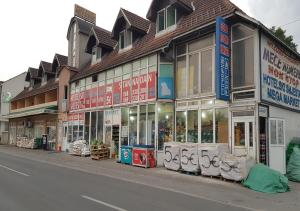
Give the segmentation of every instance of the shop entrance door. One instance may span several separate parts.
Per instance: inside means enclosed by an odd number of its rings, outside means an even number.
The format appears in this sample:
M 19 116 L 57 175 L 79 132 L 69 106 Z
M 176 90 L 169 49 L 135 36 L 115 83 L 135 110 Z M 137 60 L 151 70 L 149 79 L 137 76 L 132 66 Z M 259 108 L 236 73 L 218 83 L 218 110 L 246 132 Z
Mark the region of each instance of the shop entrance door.
M 269 118 L 269 164 L 270 168 L 271 168 L 280 172 L 283 174 L 287 173 L 286 172 L 286 162 L 285 141 L 285 121 L 282 119 Z
M 255 150 L 254 133 L 253 128 L 254 130 L 254 117 L 234 117 L 232 123 L 232 153 L 238 156 L 245 156 L 247 155 L 252 157 L 256 160 L 255 154 Z

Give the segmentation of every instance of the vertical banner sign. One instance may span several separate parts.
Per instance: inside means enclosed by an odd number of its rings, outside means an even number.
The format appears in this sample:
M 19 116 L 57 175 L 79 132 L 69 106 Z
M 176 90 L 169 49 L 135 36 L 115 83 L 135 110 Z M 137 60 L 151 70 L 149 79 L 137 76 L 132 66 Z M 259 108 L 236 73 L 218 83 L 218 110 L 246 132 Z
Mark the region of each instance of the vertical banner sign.
M 262 100 L 278 105 L 282 106 L 289 109 L 300 111 L 300 60 L 296 59 L 286 50 L 279 45 L 274 42 L 270 39 L 262 35 L 261 38 L 261 94 Z
M 84 124 L 85 117 L 85 113 L 79 113 L 79 119 L 78 117 L 79 121 L 79 124 L 82 125 Z
M 85 108 L 90 108 L 91 105 L 90 102 L 91 104 L 90 99 L 91 90 L 89 89 L 90 90 L 86 90 L 85 93 Z
M 141 101 L 145 101 L 147 96 L 147 74 L 142 74 L 144 75 L 140 75 L 139 79 L 140 85 L 140 89 L 139 100 Z
M 127 80 L 123 80 L 122 96 L 122 103 L 129 103 L 131 100 L 131 93 L 130 89 L 131 83 L 131 79 L 125 79 Z
M 228 101 L 230 100 L 230 64 L 231 60 L 230 55 L 231 55 L 230 48 L 230 30 L 231 32 L 230 26 L 227 22 L 226 20 L 219 16 L 216 20 L 216 97 L 221 100 Z
M 107 84 L 106 87 L 105 101 L 105 105 L 107 106 L 111 106 L 112 105 L 113 97 L 113 84 Z
M 148 98 L 149 100 L 157 98 L 156 97 L 156 71 L 152 72 L 151 71 L 148 75 Z
M 161 64 L 160 67 L 159 71 L 158 86 L 158 98 L 161 99 L 174 99 L 174 68 L 173 64 Z
M 97 86 L 96 88 L 92 88 L 90 92 L 91 104 L 91 108 L 93 108 L 97 107 L 98 90 Z
M 122 84 L 121 80 L 119 81 L 114 82 L 113 87 L 113 104 L 120 104 L 121 102 L 121 84 Z
M 101 84 L 98 88 L 98 106 L 99 106 L 101 107 L 105 105 L 105 94 L 106 86 L 104 85 L 101 86 Z
M 83 91 L 79 93 L 79 100 L 80 102 L 79 109 L 84 109 L 85 107 L 85 91 Z
M 75 109 L 75 94 L 71 94 L 70 96 L 70 100 L 69 107 L 70 111 L 74 111 Z
M 139 76 L 136 76 L 132 78 L 132 102 L 134 102 L 138 101 L 139 97 Z

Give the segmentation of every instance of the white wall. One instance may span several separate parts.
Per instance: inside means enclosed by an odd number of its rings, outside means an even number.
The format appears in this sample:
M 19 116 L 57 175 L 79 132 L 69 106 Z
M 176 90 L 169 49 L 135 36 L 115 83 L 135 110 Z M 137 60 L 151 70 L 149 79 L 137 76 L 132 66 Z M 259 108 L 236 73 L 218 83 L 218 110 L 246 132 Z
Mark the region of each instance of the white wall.
M 272 118 L 280 118 L 285 120 L 285 126 L 286 142 L 286 146 L 288 146 L 288 144 L 294 136 L 295 137 L 300 137 L 300 113 L 295 112 L 284 109 L 279 108 L 272 106 L 270 106 L 269 109 L 269 117 Z

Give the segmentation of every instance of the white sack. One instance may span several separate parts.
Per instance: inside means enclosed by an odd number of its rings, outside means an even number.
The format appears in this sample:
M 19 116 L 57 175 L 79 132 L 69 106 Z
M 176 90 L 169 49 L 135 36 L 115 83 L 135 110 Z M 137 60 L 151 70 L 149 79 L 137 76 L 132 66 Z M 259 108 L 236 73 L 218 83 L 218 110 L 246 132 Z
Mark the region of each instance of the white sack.
M 222 177 L 226 179 L 237 181 L 241 181 L 247 178 L 249 172 L 251 168 L 255 163 L 255 160 L 251 157 L 239 157 L 229 154 L 225 153 L 220 163 L 220 169 Z
M 180 144 L 175 142 L 171 142 L 169 143 L 165 143 L 164 146 L 164 153 L 163 157 L 164 161 L 163 160 L 164 166 L 168 169 L 177 171 L 181 168 L 180 159 Z
M 200 168 L 199 166 L 198 151 L 198 145 L 196 144 L 183 144 L 182 146 L 181 144 L 181 149 L 180 153 L 181 159 L 181 167 L 184 171 L 191 172 L 199 172 Z

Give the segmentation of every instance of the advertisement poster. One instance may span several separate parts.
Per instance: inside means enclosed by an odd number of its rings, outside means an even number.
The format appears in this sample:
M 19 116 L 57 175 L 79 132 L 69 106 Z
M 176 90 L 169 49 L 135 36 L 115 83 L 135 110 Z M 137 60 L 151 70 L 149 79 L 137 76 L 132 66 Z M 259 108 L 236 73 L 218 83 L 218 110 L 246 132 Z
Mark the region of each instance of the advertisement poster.
M 281 48 L 269 39 L 262 35 L 261 40 L 261 88 L 262 100 L 291 109 L 295 110 L 300 111 L 300 89 L 299 85 L 300 77 L 300 62 L 295 60 L 291 57 L 290 57 L 288 52 Z
M 156 71 L 154 72 L 150 72 L 148 75 L 148 98 L 149 100 L 157 98 L 156 97 Z
M 147 98 L 147 74 L 143 74 L 145 75 L 142 75 L 139 77 L 140 87 L 139 100 L 141 101 L 145 101 Z
M 85 93 L 85 108 L 90 108 L 91 104 L 90 99 L 91 90 L 89 89 L 90 90 L 86 90 Z
M 217 17 L 216 26 L 216 91 L 217 99 L 228 101 L 230 100 L 230 64 L 231 60 L 230 55 L 231 55 L 230 51 L 230 47 L 231 43 L 230 40 L 230 30 L 231 32 L 230 25 L 221 17 Z
M 132 156 L 133 160 L 132 159 L 133 165 L 134 165 L 146 167 L 147 165 L 147 149 L 137 148 L 133 148 Z
M 129 79 L 125 79 L 127 80 L 123 80 L 122 98 L 122 103 L 129 103 L 131 100 L 131 92 L 130 87 L 131 89 L 131 80 Z
M 121 88 L 122 82 L 120 81 L 116 81 L 118 82 L 114 82 L 113 89 L 113 103 L 114 105 L 122 103 L 121 102 Z
M 134 102 L 138 101 L 139 97 L 139 76 L 136 76 L 132 78 L 132 102 Z
M 107 84 L 106 87 L 105 100 L 105 104 L 106 106 L 110 106 L 112 105 L 113 95 L 113 85 L 111 84 Z
M 79 105 L 79 109 L 84 109 L 85 107 L 85 91 L 83 91 L 79 93 L 79 100 L 80 104 Z
M 161 64 L 160 66 L 158 82 L 158 98 L 161 99 L 174 99 L 174 68 L 173 64 Z
M 98 106 L 102 107 L 103 106 L 105 105 L 105 93 L 106 87 L 104 86 L 99 86 L 98 89 Z
M 98 93 L 98 88 L 96 87 L 97 88 L 92 88 L 90 92 L 91 106 L 91 108 L 93 108 L 97 107 Z

